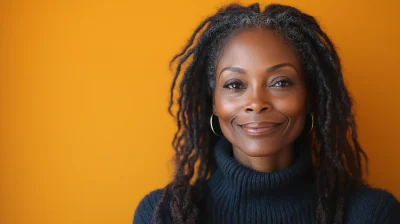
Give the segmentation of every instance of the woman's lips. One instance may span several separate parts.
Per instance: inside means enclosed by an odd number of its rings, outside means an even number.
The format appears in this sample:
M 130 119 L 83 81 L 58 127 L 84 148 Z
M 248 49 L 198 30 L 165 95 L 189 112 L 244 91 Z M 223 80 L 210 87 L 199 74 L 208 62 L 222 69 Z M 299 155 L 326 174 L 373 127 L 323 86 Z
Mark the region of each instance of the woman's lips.
M 272 132 L 276 130 L 276 128 L 282 123 L 268 122 L 251 122 L 253 123 L 242 124 L 244 125 L 239 125 L 244 132 L 249 135 L 255 136 L 259 136 L 271 134 Z

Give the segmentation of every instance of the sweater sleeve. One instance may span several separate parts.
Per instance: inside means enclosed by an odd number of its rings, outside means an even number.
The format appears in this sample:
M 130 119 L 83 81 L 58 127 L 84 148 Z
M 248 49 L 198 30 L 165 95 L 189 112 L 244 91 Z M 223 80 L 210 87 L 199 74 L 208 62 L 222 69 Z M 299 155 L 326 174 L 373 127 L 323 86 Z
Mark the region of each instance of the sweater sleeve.
M 386 208 L 388 212 L 386 217 L 383 217 L 384 223 L 387 224 L 399 224 L 400 222 L 400 203 L 393 194 L 389 193 L 390 192 L 385 192 L 386 196 L 385 195 L 385 200 L 387 200 L 387 204 Z
M 144 197 L 139 203 L 134 213 L 133 224 L 151 224 L 152 219 L 154 210 L 158 202 L 161 198 L 162 194 L 162 189 L 158 189 L 151 192 Z
M 361 224 L 367 223 L 376 224 L 400 224 L 400 203 L 393 194 L 386 190 L 377 188 L 370 188 L 368 187 L 359 189 L 353 192 L 350 198 L 348 210 L 347 220 L 348 221 L 344 223 Z

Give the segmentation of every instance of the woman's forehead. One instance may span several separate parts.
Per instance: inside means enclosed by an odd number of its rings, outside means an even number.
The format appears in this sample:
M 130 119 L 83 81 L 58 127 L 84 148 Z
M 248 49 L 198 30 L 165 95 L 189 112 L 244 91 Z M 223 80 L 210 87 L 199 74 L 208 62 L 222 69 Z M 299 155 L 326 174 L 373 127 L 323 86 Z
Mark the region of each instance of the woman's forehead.
M 243 30 L 237 33 L 228 40 L 218 61 L 217 70 L 229 65 L 245 66 L 258 65 L 262 65 L 268 67 L 281 63 L 288 63 L 293 64 L 296 68 L 300 70 L 300 61 L 299 57 L 296 53 L 280 36 L 276 30 L 270 29 L 253 28 Z

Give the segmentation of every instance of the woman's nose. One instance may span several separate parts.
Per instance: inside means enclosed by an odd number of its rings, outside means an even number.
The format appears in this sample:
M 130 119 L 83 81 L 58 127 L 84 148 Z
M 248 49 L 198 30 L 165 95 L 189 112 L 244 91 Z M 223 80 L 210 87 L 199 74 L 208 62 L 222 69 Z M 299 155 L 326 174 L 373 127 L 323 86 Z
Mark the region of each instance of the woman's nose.
M 246 112 L 251 112 L 260 113 L 264 111 L 269 110 L 271 106 L 269 96 L 269 94 L 265 91 L 259 88 L 260 89 L 254 89 L 253 91 L 249 92 L 249 94 L 246 100 L 247 100 L 247 103 L 245 109 Z

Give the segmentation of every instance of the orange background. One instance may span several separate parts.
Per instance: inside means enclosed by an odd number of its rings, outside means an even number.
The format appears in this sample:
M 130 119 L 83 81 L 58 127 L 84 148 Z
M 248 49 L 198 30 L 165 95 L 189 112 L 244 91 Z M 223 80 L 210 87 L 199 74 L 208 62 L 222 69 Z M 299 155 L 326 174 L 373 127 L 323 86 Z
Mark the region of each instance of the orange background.
M 164 1 L 106 0 L 101 1 L 53 0 L 3 0 L 0 4 L 0 145 L 0 173 L 1 177 L 0 206 L 0 224 L 44 224 L 131 223 L 134 211 L 140 199 L 151 190 L 164 186 L 169 180 L 173 169 L 169 159 L 172 155 L 171 141 L 175 129 L 173 121 L 167 112 L 169 86 L 172 75 L 168 69 L 168 61 L 183 45 L 198 23 L 228 1 L 204 0 L 193 1 L 183 0 Z M 325 0 L 321 1 L 288 0 L 279 2 L 296 6 L 317 18 L 336 44 L 343 62 L 345 78 L 356 102 L 356 116 L 359 126 L 360 140 L 371 159 L 370 181 L 373 185 L 390 190 L 400 198 L 399 164 L 400 150 L 398 139 L 400 123 L 400 78 L 398 70 L 400 59 L 398 1 Z M 247 5 L 253 1 L 242 1 Z M 263 1 L 263 6 L 271 1 Z

